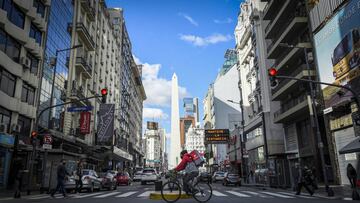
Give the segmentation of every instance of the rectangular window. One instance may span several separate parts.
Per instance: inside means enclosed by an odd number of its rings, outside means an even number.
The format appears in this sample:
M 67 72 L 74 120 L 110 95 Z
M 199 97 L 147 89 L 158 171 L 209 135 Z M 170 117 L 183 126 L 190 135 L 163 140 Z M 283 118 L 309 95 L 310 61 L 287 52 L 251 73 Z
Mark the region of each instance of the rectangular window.
M 21 115 L 19 115 L 17 124 L 20 125 L 21 131 L 21 135 L 25 136 L 29 136 L 30 135 L 31 125 L 31 119 Z
M 7 94 L 8 95 L 12 97 L 14 96 L 16 80 L 16 77 L 14 76 L 10 73 L 4 69 L 0 69 L 0 90 Z
M 41 15 L 43 18 L 45 14 L 45 7 L 44 3 L 39 0 L 34 0 L 33 5 L 37 10 L 37 13 Z
M 38 59 L 32 55 L 28 53 L 27 56 L 31 62 L 30 68 L 30 72 L 36 75 L 37 75 L 39 63 L 39 59 Z
M 4 30 L 0 29 L 0 50 L 6 53 L 10 58 L 16 62 L 19 62 L 19 59 L 21 47 L 20 43 L 19 43 L 13 38 L 7 34 Z
M 2 123 L 6 125 L 7 125 L 7 126 L 8 131 L 10 127 L 11 113 L 11 112 L 1 107 L 0 108 L 0 123 Z
M 7 16 L 10 21 L 17 26 L 23 29 L 24 27 L 25 18 L 25 14 L 14 4 L 12 0 L 3 0 L 1 7 L 1 8 L 7 12 Z
M 0 50 L 4 52 L 5 52 L 6 42 L 7 35 L 6 34 L 3 30 L 0 29 Z
M 34 24 L 31 24 L 29 36 L 34 39 L 35 39 L 35 41 L 41 45 L 42 33 Z
M 35 88 L 34 88 L 30 86 L 25 83 L 24 83 L 22 88 L 21 101 L 24 102 L 29 103 L 27 104 L 32 105 L 34 104 Z

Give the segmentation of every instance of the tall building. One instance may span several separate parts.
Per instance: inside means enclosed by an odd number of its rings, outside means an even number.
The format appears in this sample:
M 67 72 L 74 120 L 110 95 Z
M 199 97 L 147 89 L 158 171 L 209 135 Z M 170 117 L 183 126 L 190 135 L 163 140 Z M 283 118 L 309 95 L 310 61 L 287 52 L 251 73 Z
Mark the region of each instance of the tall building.
M 185 116 L 190 116 L 194 117 L 195 121 L 195 125 L 198 125 L 200 121 L 199 118 L 199 111 L 198 102 L 198 98 L 184 98 L 183 101 L 183 105 L 185 113 Z
M 267 70 L 269 63 L 266 57 L 264 30 L 264 22 L 260 17 L 261 12 L 263 11 L 266 3 L 259 0 L 248 0 L 241 3 L 237 26 L 235 27 L 236 48 L 238 56 L 239 87 L 241 98 L 240 104 L 242 109 L 243 121 L 242 125 L 237 126 L 237 130 L 233 131 L 234 135 L 242 135 L 241 139 L 235 138 L 238 144 L 241 140 L 243 145 L 241 147 L 248 158 L 242 158 L 243 163 L 243 174 L 247 174 L 251 171 L 266 168 L 271 169 L 273 174 L 282 174 L 277 177 L 279 186 L 287 186 L 290 184 L 287 178 L 290 174 L 284 175 L 283 171 L 276 172 L 275 164 L 281 168 L 287 168 L 288 164 L 284 156 L 284 144 L 283 140 L 284 136 L 283 129 L 281 124 L 274 124 L 274 112 L 280 108 L 280 102 L 271 100 L 269 82 L 267 79 Z M 264 182 L 260 179 L 256 181 Z
M 48 20 L 50 1 L 41 1 L 37 0 L 19 1 L 7 0 L 9 1 L 1 1 L 0 8 L 0 24 L 2 25 L 0 29 L 0 39 L 1 43 L 0 50 L 0 138 L 0 158 L 1 162 L 0 167 L 0 189 L 10 186 L 14 181 L 14 176 L 11 164 L 11 159 L 17 158 L 21 160 L 24 166 L 29 166 L 28 158 L 32 152 L 29 140 L 30 133 L 33 128 L 34 123 L 37 116 L 38 96 L 40 93 L 41 81 L 43 65 L 45 59 L 44 52 L 46 41 L 46 35 Z M 28 175 L 38 179 L 38 172 Z M 18 146 L 14 138 L 17 133 L 19 140 Z M 15 149 L 18 153 L 13 153 L 15 147 Z M 39 168 L 41 163 L 36 164 Z
M 195 127 L 191 127 L 186 134 L 186 139 L 185 146 L 184 148 L 189 152 L 196 150 L 203 154 L 205 153 L 205 143 L 204 145 L 205 136 L 204 129 L 197 128 Z
M 168 166 L 169 168 L 173 168 L 177 166 L 177 164 L 181 161 L 180 156 L 181 149 L 180 134 L 180 127 L 179 122 L 180 124 L 179 113 L 179 102 L 178 83 L 178 79 L 176 74 L 174 73 L 172 77 L 172 87 L 171 108 L 171 129 L 170 144 L 169 161 Z
M 147 129 L 145 130 L 146 148 L 146 167 L 150 167 L 155 168 L 159 170 L 161 166 L 162 157 L 161 156 L 161 137 L 159 129 Z
M 267 68 L 272 67 L 276 68 L 279 75 L 310 79 L 316 80 L 318 76 L 314 61 L 311 39 L 311 31 L 308 23 L 307 0 L 295 1 L 287 0 L 280 4 L 273 0 L 268 1 L 261 17 L 265 24 L 264 34 L 266 41 L 267 58 L 270 63 Z M 310 84 L 300 82 L 292 80 L 280 80 L 278 86 L 272 89 L 271 100 L 280 102 L 280 109 L 274 113 L 274 123 L 282 124 L 284 129 L 285 153 L 289 163 L 290 170 L 290 176 L 292 184 L 295 184 L 292 177 L 295 170 L 295 165 L 299 164 L 302 166 L 313 166 L 320 169 L 322 168 L 318 144 L 322 140 L 324 146 L 328 146 L 322 117 L 321 107 L 314 111 L 318 115 L 319 120 L 314 119 L 313 108 L 311 104 L 313 99 L 311 95 L 311 91 L 318 91 L 318 87 L 314 87 Z M 315 123 L 319 121 L 321 140 L 317 140 L 316 127 Z M 328 151 L 326 148 L 325 155 L 326 165 L 331 165 Z M 317 170 L 317 176 L 322 178 L 321 170 Z M 322 98 L 314 98 L 319 102 Z
M 184 148 L 185 145 L 186 135 L 190 127 L 196 127 L 195 120 L 196 119 L 192 116 L 188 115 L 185 117 L 180 118 L 180 143 L 182 148 Z

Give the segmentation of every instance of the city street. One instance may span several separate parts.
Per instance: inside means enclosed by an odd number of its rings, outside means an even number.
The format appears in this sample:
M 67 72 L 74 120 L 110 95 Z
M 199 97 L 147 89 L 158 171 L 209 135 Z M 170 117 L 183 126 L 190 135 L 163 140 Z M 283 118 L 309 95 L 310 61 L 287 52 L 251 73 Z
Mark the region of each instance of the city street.
M 262 188 L 246 187 L 227 187 L 223 186 L 219 183 L 213 184 L 213 194 L 212 199 L 208 202 L 213 203 L 219 202 L 226 203 L 244 201 L 248 203 L 259 203 L 261 202 L 276 203 L 280 201 L 285 201 L 289 203 L 299 203 L 305 200 L 308 202 L 344 202 L 346 201 L 333 198 L 329 198 L 322 196 L 318 196 L 315 192 L 314 196 L 309 196 L 307 193 L 297 196 L 292 191 L 288 191 L 275 189 L 270 189 L 262 190 Z M 124 202 L 124 201 L 133 203 L 154 202 L 165 202 L 161 200 L 153 200 L 149 199 L 149 195 L 154 191 L 154 185 L 150 184 L 144 186 L 139 183 L 134 183 L 130 186 L 119 186 L 116 191 L 103 191 L 91 193 L 69 194 L 65 202 L 82 203 L 102 202 L 113 203 L 120 201 Z M 0 202 L 45 202 L 64 202 L 64 199 L 62 195 L 58 194 L 53 198 L 46 194 L 33 194 L 35 195 L 25 196 L 21 199 L 5 198 L 0 198 Z M 193 199 L 181 199 L 177 202 L 197 202 Z

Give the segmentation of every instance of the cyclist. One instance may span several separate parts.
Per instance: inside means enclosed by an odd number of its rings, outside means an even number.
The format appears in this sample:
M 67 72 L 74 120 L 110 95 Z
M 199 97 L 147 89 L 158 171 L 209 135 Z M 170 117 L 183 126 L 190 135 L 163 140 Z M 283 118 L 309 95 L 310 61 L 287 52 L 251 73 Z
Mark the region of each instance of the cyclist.
M 183 150 L 180 154 L 181 159 L 182 159 L 178 166 L 173 170 L 177 171 L 177 172 L 185 170 L 185 174 L 183 178 L 184 191 L 185 191 L 187 195 L 191 194 L 190 188 L 191 188 L 189 184 L 191 180 L 198 176 L 199 172 L 199 171 L 192 158 L 190 154 L 188 154 L 187 150 Z

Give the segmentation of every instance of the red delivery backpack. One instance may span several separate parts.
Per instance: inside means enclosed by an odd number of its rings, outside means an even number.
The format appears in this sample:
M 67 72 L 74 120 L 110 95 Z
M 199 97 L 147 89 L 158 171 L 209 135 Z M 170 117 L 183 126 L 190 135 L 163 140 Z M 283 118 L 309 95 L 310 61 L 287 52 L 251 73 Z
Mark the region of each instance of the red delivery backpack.
M 203 166 L 204 162 L 205 164 L 205 160 L 204 157 L 196 150 L 192 150 L 194 151 L 190 152 L 190 155 L 193 161 L 197 167 L 199 167 Z

